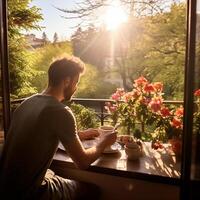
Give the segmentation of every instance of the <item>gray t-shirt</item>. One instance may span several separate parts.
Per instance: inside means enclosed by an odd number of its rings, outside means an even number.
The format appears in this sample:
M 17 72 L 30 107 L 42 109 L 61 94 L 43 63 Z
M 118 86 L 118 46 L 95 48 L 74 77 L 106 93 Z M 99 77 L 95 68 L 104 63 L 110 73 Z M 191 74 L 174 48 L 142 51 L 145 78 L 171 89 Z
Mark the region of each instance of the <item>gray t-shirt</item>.
M 59 141 L 66 144 L 71 142 L 77 135 L 77 130 L 75 120 L 71 110 L 51 96 L 35 95 L 24 101 L 14 112 L 8 135 L 6 140 L 1 158 L 0 167 L 0 190 L 2 194 L 13 195 L 22 199 L 28 195 L 35 192 L 41 184 L 46 172 L 52 161 L 53 156 L 57 149 Z

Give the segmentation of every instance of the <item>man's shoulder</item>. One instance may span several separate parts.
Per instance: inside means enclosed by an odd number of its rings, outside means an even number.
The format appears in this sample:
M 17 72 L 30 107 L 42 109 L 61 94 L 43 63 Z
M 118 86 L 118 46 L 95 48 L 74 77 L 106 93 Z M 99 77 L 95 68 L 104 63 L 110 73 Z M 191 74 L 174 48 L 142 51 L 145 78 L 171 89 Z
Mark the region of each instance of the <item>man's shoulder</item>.
M 50 113 L 55 115 L 55 117 L 57 116 L 68 117 L 72 117 L 70 116 L 74 117 L 74 115 L 71 109 L 67 106 L 61 103 L 60 103 L 53 105 L 53 104 L 48 106 L 48 107 L 45 108 L 46 113 L 47 112 L 51 112 Z
M 60 111 L 64 113 L 63 114 L 67 115 L 65 116 L 70 116 L 74 117 L 74 115 L 71 109 L 69 109 L 71 108 L 65 105 L 64 104 L 62 108 L 62 106 L 60 107 Z
M 65 111 L 70 113 L 73 114 L 73 113 L 70 107 L 69 106 L 65 106 L 64 104 L 64 107 Z

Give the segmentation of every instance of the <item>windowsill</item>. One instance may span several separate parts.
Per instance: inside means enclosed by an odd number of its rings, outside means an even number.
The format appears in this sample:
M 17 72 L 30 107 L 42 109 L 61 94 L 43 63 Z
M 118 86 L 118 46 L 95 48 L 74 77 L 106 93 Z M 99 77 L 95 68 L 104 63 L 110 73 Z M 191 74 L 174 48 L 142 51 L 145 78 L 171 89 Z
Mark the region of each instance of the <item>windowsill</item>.
M 140 159 L 135 161 L 128 161 L 124 150 L 120 150 L 120 152 L 115 154 L 102 154 L 102 156 L 91 165 L 87 171 L 106 174 L 116 176 L 146 180 L 164 183 L 179 184 L 180 180 L 180 161 L 175 159 L 177 158 L 168 152 L 164 149 L 161 151 L 156 151 L 151 148 L 150 143 L 144 143 L 143 148 L 144 146 L 144 155 Z M 56 168 L 60 170 L 59 173 L 63 170 L 70 169 L 76 169 L 70 157 L 62 150 L 58 150 L 54 157 L 51 168 L 55 169 Z

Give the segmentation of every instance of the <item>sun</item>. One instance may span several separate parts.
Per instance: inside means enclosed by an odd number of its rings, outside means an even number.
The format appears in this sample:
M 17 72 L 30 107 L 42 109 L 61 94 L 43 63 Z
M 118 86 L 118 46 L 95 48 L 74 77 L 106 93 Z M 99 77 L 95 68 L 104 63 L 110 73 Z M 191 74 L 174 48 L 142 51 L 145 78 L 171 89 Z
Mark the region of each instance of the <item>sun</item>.
M 121 24 L 127 21 L 128 16 L 127 15 L 123 9 L 118 5 L 114 5 L 109 8 L 108 9 L 103 17 L 103 20 L 106 25 L 107 29 L 110 30 L 116 30 L 120 25 Z

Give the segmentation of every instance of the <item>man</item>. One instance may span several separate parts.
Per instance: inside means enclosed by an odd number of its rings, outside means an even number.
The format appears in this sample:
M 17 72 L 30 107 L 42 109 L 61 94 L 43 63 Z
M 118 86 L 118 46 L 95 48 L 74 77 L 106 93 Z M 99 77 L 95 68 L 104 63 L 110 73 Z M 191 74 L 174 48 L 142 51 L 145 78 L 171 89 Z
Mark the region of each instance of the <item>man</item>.
M 101 136 L 100 142 L 95 147 L 85 150 L 82 145 L 76 129 L 76 125 L 74 117 L 70 109 L 61 103 L 62 100 L 70 100 L 77 88 L 80 76 L 84 70 L 84 65 L 78 58 L 64 58 L 54 61 L 50 66 L 48 73 L 49 80 L 47 89 L 41 94 L 35 95 L 26 100 L 18 107 L 14 113 L 8 135 L 4 147 L 1 159 L 0 168 L 0 199 L 26 199 L 77 199 L 77 194 L 79 194 L 77 183 L 57 176 L 48 169 L 52 161 L 53 156 L 57 149 L 59 140 L 67 150 L 75 164 L 78 168 L 85 169 L 100 156 L 106 147 L 114 143 L 116 139 L 116 134 L 112 133 Z M 86 130 L 89 136 L 97 133 Z M 81 132 L 80 138 L 88 137 Z

